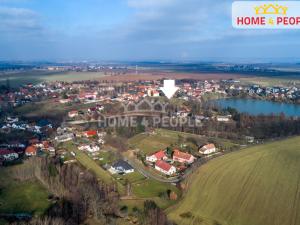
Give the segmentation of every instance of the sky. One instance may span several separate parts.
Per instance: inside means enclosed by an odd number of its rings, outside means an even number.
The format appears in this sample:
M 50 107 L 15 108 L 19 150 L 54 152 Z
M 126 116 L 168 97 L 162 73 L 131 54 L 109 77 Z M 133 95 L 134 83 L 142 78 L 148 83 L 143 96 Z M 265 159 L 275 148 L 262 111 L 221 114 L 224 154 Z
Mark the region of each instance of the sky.
M 221 60 L 265 60 L 300 61 L 300 30 L 238 30 L 233 28 L 231 24 L 231 7 L 232 1 L 224 0 L 76 0 L 0 0 L 0 60 L 53 60 L 76 61 L 84 60 L 123 61 L 198 61 Z

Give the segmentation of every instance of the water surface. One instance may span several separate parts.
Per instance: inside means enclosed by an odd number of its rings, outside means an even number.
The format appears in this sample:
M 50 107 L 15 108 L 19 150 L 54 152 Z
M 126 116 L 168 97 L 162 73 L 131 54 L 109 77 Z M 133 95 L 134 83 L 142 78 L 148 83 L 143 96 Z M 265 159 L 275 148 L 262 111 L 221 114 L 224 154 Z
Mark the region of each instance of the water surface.
M 214 101 L 221 107 L 224 108 L 230 107 L 234 108 L 240 112 L 244 112 L 253 115 L 265 114 L 266 115 L 273 113 L 274 114 L 279 114 L 283 112 L 286 116 L 300 116 L 300 105 L 297 104 L 285 103 L 274 102 L 265 100 L 247 99 L 219 99 Z

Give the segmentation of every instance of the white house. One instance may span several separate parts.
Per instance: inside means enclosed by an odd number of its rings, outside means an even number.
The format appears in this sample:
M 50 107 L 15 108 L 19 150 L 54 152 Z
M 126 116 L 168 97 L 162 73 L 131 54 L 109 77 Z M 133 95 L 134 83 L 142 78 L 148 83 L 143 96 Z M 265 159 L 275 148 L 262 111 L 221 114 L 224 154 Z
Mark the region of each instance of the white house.
M 126 174 L 134 172 L 134 168 L 125 161 L 123 160 L 119 160 L 119 161 L 115 163 L 111 166 L 110 171 L 113 173 L 124 173 Z
M 182 152 L 177 149 L 175 149 L 173 153 L 173 160 L 178 162 L 183 163 L 192 164 L 194 162 L 195 158 L 193 155 L 183 152 Z
M 216 118 L 218 122 L 229 122 L 231 117 L 230 115 L 228 116 L 217 116 L 217 118 Z
M 155 165 L 155 169 L 167 175 L 174 175 L 172 174 L 176 173 L 176 168 L 173 166 L 169 164 L 164 161 L 160 160 L 159 160 L 157 161 L 156 161 Z
M 203 146 L 199 149 L 199 153 L 205 155 L 206 155 L 216 152 L 216 148 L 214 144 L 210 143 L 211 144 L 207 144 Z
M 2 158 L 6 161 L 12 161 L 19 158 L 19 157 L 18 153 L 15 152 L 11 150 L 0 150 L 0 158 Z
M 72 133 L 65 133 L 67 134 L 63 134 L 59 136 L 57 136 L 56 135 L 55 140 L 60 143 L 62 142 L 66 142 L 74 139 L 74 134 Z
M 162 150 L 159 151 L 154 153 L 154 154 L 147 156 L 146 155 L 146 160 L 150 162 L 155 162 L 159 160 L 163 160 L 167 159 L 167 156 L 166 156 L 164 151 Z
M 84 151 L 86 151 L 92 153 L 98 152 L 100 150 L 99 146 L 95 145 L 81 145 L 83 146 L 79 146 L 78 149 Z
M 79 115 L 79 112 L 75 110 L 73 111 L 68 112 L 68 116 L 71 118 L 73 118 Z

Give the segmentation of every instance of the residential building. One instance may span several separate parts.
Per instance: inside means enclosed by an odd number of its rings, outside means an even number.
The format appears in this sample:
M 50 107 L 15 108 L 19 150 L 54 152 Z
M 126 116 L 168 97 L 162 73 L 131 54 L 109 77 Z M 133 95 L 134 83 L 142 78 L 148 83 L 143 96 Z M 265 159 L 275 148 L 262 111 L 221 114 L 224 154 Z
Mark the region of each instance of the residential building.
M 174 175 L 172 174 L 176 173 L 176 168 L 168 163 L 164 161 L 160 160 L 156 161 L 155 165 L 155 169 L 167 175 Z
M 74 110 L 75 111 L 72 111 L 68 112 L 68 116 L 71 118 L 73 118 L 79 115 L 79 112 Z
M 56 135 L 55 140 L 60 143 L 62 142 L 66 142 L 74 139 L 74 134 L 72 133 L 66 133 L 59 136 L 57 136 Z
M 111 166 L 111 171 L 114 173 L 124 173 L 126 174 L 134 172 L 134 168 L 125 161 L 124 160 L 120 160 L 118 161 Z
M 207 144 L 203 146 L 199 149 L 199 153 L 205 155 L 206 155 L 216 152 L 216 148 L 214 144 L 212 143 L 208 143 L 210 144 Z
M 90 153 L 94 153 L 99 151 L 100 149 L 100 147 L 96 145 L 82 145 L 78 147 L 79 150 L 86 151 Z
M 25 150 L 25 155 L 28 156 L 36 156 L 37 154 L 37 148 L 35 146 L 31 145 L 32 146 L 28 146 Z
M 192 164 L 194 162 L 195 158 L 193 155 L 183 152 L 179 151 L 181 150 L 175 149 L 173 153 L 173 160 L 178 162 L 183 163 Z
M 0 158 L 1 158 L 5 161 L 12 161 L 19 158 L 18 152 L 17 154 L 16 152 L 12 150 L 7 150 L 5 149 L 1 150 L 0 148 Z
M 163 150 L 159 150 L 161 151 L 158 151 L 151 155 L 147 156 L 146 155 L 146 160 L 150 162 L 156 162 L 158 160 L 166 160 L 167 158 L 167 157 L 164 151 Z
M 84 134 L 84 136 L 88 137 L 88 138 L 97 136 L 97 131 L 95 130 L 88 130 L 90 131 L 85 131 Z

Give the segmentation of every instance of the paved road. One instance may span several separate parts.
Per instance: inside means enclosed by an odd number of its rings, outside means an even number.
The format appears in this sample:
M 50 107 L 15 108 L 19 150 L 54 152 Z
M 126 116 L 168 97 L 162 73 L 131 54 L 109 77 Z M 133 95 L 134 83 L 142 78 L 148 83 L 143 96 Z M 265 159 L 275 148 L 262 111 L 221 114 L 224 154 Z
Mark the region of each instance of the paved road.
M 167 183 L 176 183 L 180 181 L 181 179 L 182 178 L 176 177 L 169 178 L 165 177 L 164 177 L 154 174 L 149 171 L 143 166 L 136 162 L 135 161 L 135 160 L 124 157 L 124 160 L 128 162 L 132 167 L 143 175 L 148 178 L 151 178 L 160 182 Z
M 177 183 L 183 180 L 187 177 L 197 169 L 201 166 L 205 164 L 209 161 L 217 157 L 224 155 L 224 154 L 219 152 L 213 155 L 197 159 L 192 165 L 192 166 L 185 171 L 184 175 L 179 177 L 180 176 L 170 178 L 164 177 L 154 174 L 149 171 L 142 165 L 141 165 L 133 160 L 135 159 L 130 159 L 126 157 L 124 157 L 124 160 L 128 162 L 132 167 L 143 175 L 148 178 L 151 178 L 160 182 L 169 183 Z

